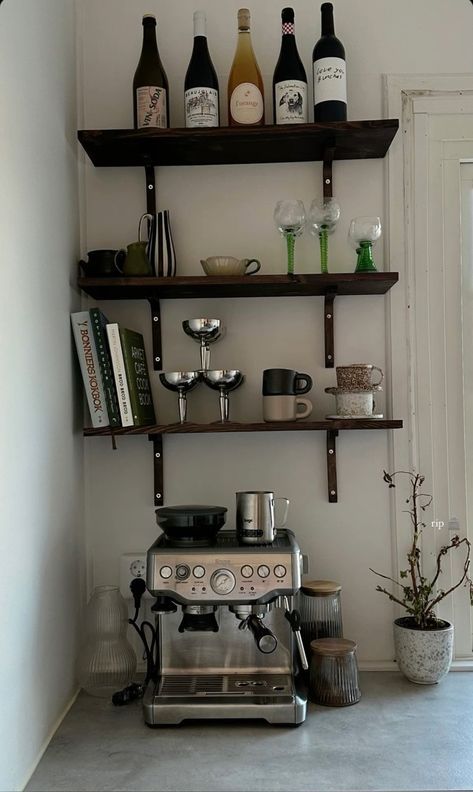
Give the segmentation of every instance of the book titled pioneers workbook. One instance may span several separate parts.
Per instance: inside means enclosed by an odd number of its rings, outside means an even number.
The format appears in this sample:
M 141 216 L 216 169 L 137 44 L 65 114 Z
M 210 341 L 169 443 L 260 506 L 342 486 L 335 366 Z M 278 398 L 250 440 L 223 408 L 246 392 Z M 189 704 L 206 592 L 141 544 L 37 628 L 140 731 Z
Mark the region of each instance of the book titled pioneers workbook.
M 91 317 L 88 311 L 71 313 L 71 322 L 78 356 L 93 428 L 105 427 L 109 425 L 109 419 L 106 405 L 105 394 L 100 371 L 98 356 L 93 334 Z
M 130 397 L 134 426 L 155 425 L 156 421 L 146 357 L 143 337 L 140 333 L 120 327 L 119 331 Z

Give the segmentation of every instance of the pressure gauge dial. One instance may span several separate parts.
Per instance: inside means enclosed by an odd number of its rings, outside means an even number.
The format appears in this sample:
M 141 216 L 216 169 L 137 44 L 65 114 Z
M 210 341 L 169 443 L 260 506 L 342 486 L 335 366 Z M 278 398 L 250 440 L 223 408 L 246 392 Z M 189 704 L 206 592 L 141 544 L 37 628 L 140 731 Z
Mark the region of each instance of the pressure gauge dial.
M 228 595 L 234 589 L 236 582 L 234 575 L 230 570 L 224 569 L 217 569 L 212 575 L 210 583 L 213 591 L 219 595 Z

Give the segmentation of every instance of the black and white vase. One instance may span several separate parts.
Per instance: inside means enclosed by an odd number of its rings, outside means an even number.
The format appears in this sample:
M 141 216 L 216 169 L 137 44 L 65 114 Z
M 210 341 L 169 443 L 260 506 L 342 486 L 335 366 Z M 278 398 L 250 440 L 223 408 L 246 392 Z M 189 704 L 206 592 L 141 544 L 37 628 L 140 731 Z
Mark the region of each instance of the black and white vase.
M 163 210 L 156 214 L 144 213 L 140 219 L 138 237 L 140 242 L 142 239 L 142 225 L 144 220 L 147 219 L 148 232 L 146 252 L 154 273 L 156 277 L 172 277 L 176 275 L 176 259 L 170 221 L 170 215 L 169 210 Z

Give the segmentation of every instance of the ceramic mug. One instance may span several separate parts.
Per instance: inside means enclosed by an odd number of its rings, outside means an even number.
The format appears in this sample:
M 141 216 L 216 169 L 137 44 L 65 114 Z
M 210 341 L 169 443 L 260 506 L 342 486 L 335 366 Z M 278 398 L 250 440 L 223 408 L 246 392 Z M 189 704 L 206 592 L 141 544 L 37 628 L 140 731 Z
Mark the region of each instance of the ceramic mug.
M 260 270 L 261 266 L 260 262 L 256 259 L 238 259 L 233 257 L 223 256 L 214 256 L 200 261 L 206 275 L 211 276 L 237 276 L 252 275 L 256 273 Z M 253 269 L 249 270 L 251 265 L 255 265 Z
M 88 261 L 80 260 L 79 264 L 87 277 L 93 277 L 116 276 L 115 257 L 117 253 L 117 249 L 96 249 L 88 252 L 87 257 Z
M 336 366 L 337 383 L 338 387 L 353 391 L 353 390 L 364 389 L 368 390 L 374 386 L 380 385 L 384 377 L 383 371 L 378 367 L 371 364 L 361 364 L 353 364 L 345 366 Z M 373 371 L 379 372 L 379 379 L 373 381 Z
M 313 408 L 313 404 L 308 399 L 292 395 L 274 395 L 270 396 L 263 396 L 263 418 L 265 422 L 276 422 L 300 420 L 306 418 L 311 415 Z
M 128 244 L 126 249 L 120 249 L 115 256 L 115 266 L 119 273 L 125 276 L 130 277 L 148 276 L 152 274 L 151 266 L 146 253 L 146 247 L 147 243 L 138 241 Z
M 375 404 L 373 395 L 373 391 L 340 391 L 335 393 L 336 401 L 336 411 L 337 415 L 350 416 L 358 417 L 359 416 L 372 416 L 375 410 Z
M 310 375 L 293 370 L 277 368 L 263 370 L 263 386 L 262 388 L 263 396 L 286 395 L 302 395 L 308 393 L 311 389 L 313 385 L 313 381 Z

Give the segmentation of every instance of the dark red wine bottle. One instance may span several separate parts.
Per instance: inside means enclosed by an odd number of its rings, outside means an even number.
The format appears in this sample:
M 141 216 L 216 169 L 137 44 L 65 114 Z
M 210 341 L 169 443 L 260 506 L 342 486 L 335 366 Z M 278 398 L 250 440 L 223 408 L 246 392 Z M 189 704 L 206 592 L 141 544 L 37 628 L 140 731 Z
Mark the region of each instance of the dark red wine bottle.
M 314 100 L 314 121 L 342 121 L 347 119 L 346 66 L 344 47 L 339 39 L 334 35 L 333 4 L 324 2 L 321 7 L 322 34 L 315 46 L 313 52 Z
M 133 85 L 134 128 L 164 128 L 169 126 L 169 101 L 168 80 L 158 52 L 156 33 L 156 18 L 152 15 L 144 15 L 143 20 L 143 44 L 140 59 L 134 76 Z
M 294 21 L 294 10 L 290 8 L 284 8 L 281 13 L 282 25 L 282 36 L 280 53 L 273 77 L 273 115 L 275 124 L 291 124 L 306 123 L 308 119 L 307 94 L 307 81 L 305 69 L 299 55 L 295 38 Z
M 219 86 L 216 72 L 209 53 L 206 34 L 206 17 L 204 12 L 197 10 L 194 14 L 194 42 L 192 54 L 185 78 L 185 127 L 219 127 Z

